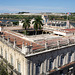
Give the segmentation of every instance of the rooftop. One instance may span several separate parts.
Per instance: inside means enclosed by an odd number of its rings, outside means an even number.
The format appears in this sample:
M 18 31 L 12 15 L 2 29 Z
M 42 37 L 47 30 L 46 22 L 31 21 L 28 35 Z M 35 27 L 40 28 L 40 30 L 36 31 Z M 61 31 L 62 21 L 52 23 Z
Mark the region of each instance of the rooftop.
M 69 44 L 74 44 L 75 42 L 75 38 L 74 40 L 75 36 L 75 35 L 67 36 L 60 36 L 52 34 L 47 34 L 35 35 L 29 36 L 25 35 L 12 31 L 13 29 L 16 30 L 22 29 L 22 28 L 15 26 L 17 27 L 5 27 L 3 31 L 2 30 L 3 35 L 2 33 L 1 38 L 4 38 L 7 42 L 9 38 L 9 42 L 13 44 L 14 44 L 14 40 L 16 42 L 16 46 L 21 49 L 19 50 L 22 50 L 22 45 L 25 44 L 23 45 L 28 47 L 32 46 L 32 50 L 35 52 L 40 52 L 44 51 L 48 49 L 48 50 L 51 49 L 58 48 L 58 46 L 61 47 L 61 46 L 65 46 Z M 66 32 L 71 31 L 75 31 L 75 29 L 62 29 L 61 31 L 64 31 L 65 30 Z
M 63 29 L 64 31 L 75 32 L 75 28 L 71 28 L 73 29 Z
M 35 43 L 22 38 L 23 37 L 17 34 L 15 36 L 15 34 L 11 32 L 9 33 L 8 31 L 4 31 L 3 33 L 4 34 L 0 36 L 3 37 L 4 35 L 4 37 L 7 41 L 9 37 L 11 39 L 9 41 L 12 43 L 14 43 L 14 39 L 16 42 L 16 46 L 19 46 L 17 47 L 22 48 L 22 44 L 24 43 L 25 47 L 27 45 L 28 46 L 32 44 L 33 48 L 32 47 L 33 50 L 43 48 L 41 45 Z
M 51 36 L 48 34 L 44 35 L 47 37 L 49 38 L 43 39 L 45 38 L 41 39 L 39 39 L 38 41 L 38 37 L 40 38 L 39 36 L 41 36 L 41 38 L 43 37 L 44 36 L 40 35 L 37 37 L 37 40 L 35 41 L 31 41 L 26 39 L 27 37 L 26 38 L 22 36 L 19 35 L 19 34 L 11 32 L 12 31 L 3 31 L 3 35 L 1 35 L 1 38 L 5 37 L 3 38 L 8 41 L 9 38 L 9 42 L 13 44 L 14 44 L 14 41 L 16 41 L 16 46 L 20 48 L 21 50 L 22 48 L 22 44 L 23 44 L 28 47 L 29 46 L 33 45 L 32 46 L 32 50 L 35 52 L 37 52 L 47 49 L 45 48 L 50 49 L 57 48 L 59 44 L 61 46 L 59 47 L 68 45 L 69 42 L 70 44 L 75 42 L 74 37 L 75 39 L 75 36 L 67 37 L 53 36 L 54 35 Z M 33 40 L 35 38 L 34 36 Z M 10 32 L 10 33 L 9 34 L 9 32 Z M 16 34 L 16 35 L 15 36 L 15 34 Z M 48 35 L 49 36 L 47 36 L 47 35 Z M 49 37 L 50 36 L 50 39 Z

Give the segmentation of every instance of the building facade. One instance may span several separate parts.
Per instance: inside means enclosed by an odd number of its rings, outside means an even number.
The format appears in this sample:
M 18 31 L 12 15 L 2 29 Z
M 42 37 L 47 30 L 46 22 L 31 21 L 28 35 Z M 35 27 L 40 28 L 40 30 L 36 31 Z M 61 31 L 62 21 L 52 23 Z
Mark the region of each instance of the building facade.
M 38 45 L 35 43 L 25 40 L 21 38 L 18 37 L 21 37 L 17 35 L 17 36 L 10 32 L 11 33 L 9 33 L 5 31 L 4 31 L 0 33 L 0 56 L 4 56 L 2 57 L 9 62 L 14 68 L 13 69 L 14 74 L 12 75 L 20 75 L 18 74 L 23 75 L 70 75 L 68 74 L 73 75 L 75 74 L 75 41 L 74 41 L 75 39 L 69 38 L 62 41 L 60 40 L 53 41 L 55 42 L 52 44 L 51 45 L 51 41 L 50 39 L 47 43 L 46 41 L 44 46 Z M 19 71 L 19 74 L 15 73 L 15 69 L 18 73 Z

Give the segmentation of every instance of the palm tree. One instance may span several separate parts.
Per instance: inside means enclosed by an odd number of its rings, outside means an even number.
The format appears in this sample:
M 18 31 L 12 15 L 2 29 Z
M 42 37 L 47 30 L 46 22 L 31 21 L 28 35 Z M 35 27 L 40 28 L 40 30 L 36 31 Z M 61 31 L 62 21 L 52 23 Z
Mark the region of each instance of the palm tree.
M 42 28 L 43 25 L 41 16 L 39 16 L 34 18 L 36 19 L 31 23 L 34 24 L 34 28 L 36 32 L 37 35 L 37 30 Z
M 30 19 L 28 18 L 26 18 L 23 24 L 23 27 L 25 30 L 24 34 L 25 33 L 26 35 L 27 31 L 27 30 L 30 26 Z

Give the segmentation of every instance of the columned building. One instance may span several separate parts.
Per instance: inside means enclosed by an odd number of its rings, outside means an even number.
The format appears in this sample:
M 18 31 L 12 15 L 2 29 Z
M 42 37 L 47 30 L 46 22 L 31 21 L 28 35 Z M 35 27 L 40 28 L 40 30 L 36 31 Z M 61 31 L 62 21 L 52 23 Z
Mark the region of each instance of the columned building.
M 8 33 L 7 31 L 3 31 L 2 33 L 1 31 L 0 38 L 0 58 L 2 55 L 3 59 L 4 59 L 8 61 L 8 63 L 14 67 L 13 70 L 12 69 L 14 75 L 65 75 L 63 74 L 67 75 L 72 74 L 70 75 L 75 75 L 75 42 L 72 40 L 75 40 L 75 38 L 66 38 L 65 36 L 65 40 L 61 41 L 63 39 L 59 39 L 54 41 L 54 39 L 48 40 L 49 41 L 45 40 L 47 42 L 42 41 L 41 43 L 41 45 L 31 41 L 29 41 L 25 39 L 24 39 L 19 35 L 14 35 L 14 33 L 12 32 Z M 44 44 L 43 46 L 42 44 L 43 42 Z

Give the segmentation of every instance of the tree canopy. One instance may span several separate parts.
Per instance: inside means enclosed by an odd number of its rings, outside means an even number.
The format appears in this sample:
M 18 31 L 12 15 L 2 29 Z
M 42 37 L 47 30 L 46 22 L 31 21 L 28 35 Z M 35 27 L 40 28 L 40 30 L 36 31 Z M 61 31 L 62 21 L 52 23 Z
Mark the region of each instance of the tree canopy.
M 42 19 L 39 15 L 38 17 L 36 17 L 32 23 L 33 25 L 34 23 L 34 28 L 36 32 L 37 35 L 37 31 L 39 28 L 40 30 L 43 25 L 42 20 Z

